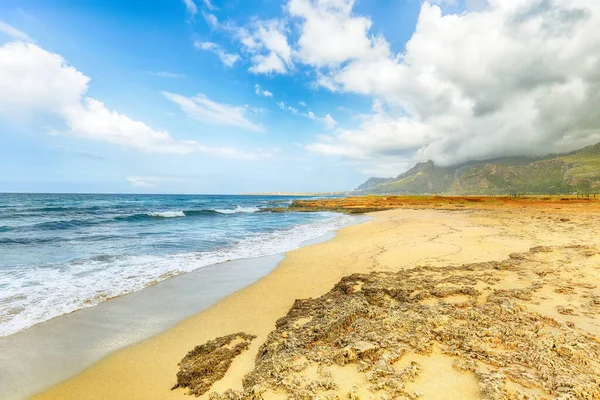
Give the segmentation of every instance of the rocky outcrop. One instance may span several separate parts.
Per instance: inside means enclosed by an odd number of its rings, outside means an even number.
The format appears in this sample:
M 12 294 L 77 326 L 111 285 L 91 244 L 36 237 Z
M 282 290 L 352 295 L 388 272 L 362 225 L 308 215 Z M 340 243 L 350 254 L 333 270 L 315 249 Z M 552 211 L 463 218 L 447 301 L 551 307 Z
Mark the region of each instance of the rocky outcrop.
M 481 398 L 498 400 L 555 398 L 600 399 L 600 337 L 531 310 L 539 293 L 545 286 L 556 287 L 556 293 L 574 293 L 574 288 L 583 293 L 581 309 L 569 313 L 598 313 L 600 301 L 588 294 L 596 286 L 566 278 L 556 267 L 544 261 L 553 257 L 557 260 L 583 260 L 598 254 L 597 248 L 581 246 L 560 247 L 535 247 L 527 253 L 513 254 L 506 261 L 481 263 L 445 268 L 422 267 L 396 272 L 377 272 L 346 276 L 328 293 L 316 299 L 297 300 L 286 316 L 280 319 L 257 354 L 254 369 L 244 377 L 242 391 L 230 390 L 222 394 L 211 393 L 210 399 L 259 399 L 268 393 L 292 399 L 313 399 L 360 398 L 358 390 L 369 390 L 369 398 L 392 399 L 416 399 L 420 395 L 408 387 L 420 376 L 421 368 L 418 363 L 401 364 L 409 354 L 430 354 L 441 352 L 454 360 L 454 370 L 474 375 L 479 383 Z M 351 366 L 363 377 L 364 381 L 345 393 L 332 372 Z M 502 278 L 527 277 L 525 286 L 502 285 Z
M 256 336 L 241 332 L 217 338 L 195 348 L 186 355 L 179 364 L 180 369 L 177 375 L 177 384 L 171 389 L 182 388 L 189 388 L 189 394 L 199 396 L 207 392 L 213 384 L 224 376 L 235 357 L 240 354 L 248 348 L 251 342 Z

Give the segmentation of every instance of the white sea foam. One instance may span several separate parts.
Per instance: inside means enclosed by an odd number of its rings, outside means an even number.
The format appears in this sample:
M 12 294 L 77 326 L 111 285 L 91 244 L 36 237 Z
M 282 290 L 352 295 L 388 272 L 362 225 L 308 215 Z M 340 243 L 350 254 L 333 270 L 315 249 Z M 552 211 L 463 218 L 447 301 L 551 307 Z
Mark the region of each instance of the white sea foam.
M 171 218 L 181 217 L 185 217 L 185 215 L 183 211 L 166 211 L 162 212 L 154 212 L 148 213 L 148 216 L 152 217 Z
M 260 211 L 261 210 L 257 207 L 242 207 L 238 205 L 235 209 L 217 209 L 213 210 L 215 211 L 222 214 L 226 214 L 245 213 L 252 213 Z
M 244 239 L 229 247 L 210 251 L 177 254 L 164 256 L 147 255 L 125 256 L 105 256 L 63 264 L 58 269 L 56 265 L 49 267 L 23 267 L 0 275 L 0 336 L 6 336 L 27 328 L 33 325 L 76 310 L 93 306 L 109 298 L 136 291 L 172 276 L 195 270 L 202 267 L 231 260 L 272 255 L 296 249 L 305 241 L 315 239 L 331 231 L 355 221 L 354 217 L 332 213 L 329 218 L 279 231 L 257 235 Z

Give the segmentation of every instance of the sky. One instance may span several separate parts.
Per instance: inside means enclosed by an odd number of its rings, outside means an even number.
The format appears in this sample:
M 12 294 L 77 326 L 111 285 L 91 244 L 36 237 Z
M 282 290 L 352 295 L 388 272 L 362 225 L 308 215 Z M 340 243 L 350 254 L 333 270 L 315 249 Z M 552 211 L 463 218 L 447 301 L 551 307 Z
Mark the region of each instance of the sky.
M 431 158 L 439 166 L 511 155 L 533 155 L 571 151 L 600 141 L 600 3 L 596 0 L 214 0 L 3 0 L 0 4 L 0 192 L 187 193 L 213 193 L 337 191 L 353 189 L 371 176 L 390 177 Z

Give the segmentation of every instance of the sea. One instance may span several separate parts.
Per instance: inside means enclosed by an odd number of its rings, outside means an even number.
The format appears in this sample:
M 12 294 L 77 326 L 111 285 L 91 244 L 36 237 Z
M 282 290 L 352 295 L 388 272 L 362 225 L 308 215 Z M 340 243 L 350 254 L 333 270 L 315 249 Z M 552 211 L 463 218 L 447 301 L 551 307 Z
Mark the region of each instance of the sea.
M 299 248 L 303 242 L 314 239 L 353 222 L 353 217 L 329 212 L 308 213 L 290 212 L 283 213 L 269 212 L 271 208 L 288 206 L 293 200 L 310 197 L 274 196 L 92 194 L 0 194 L 0 337 L 7 336 L 58 316 L 95 305 L 110 298 L 137 291 L 173 276 L 230 260 L 269 256 Z

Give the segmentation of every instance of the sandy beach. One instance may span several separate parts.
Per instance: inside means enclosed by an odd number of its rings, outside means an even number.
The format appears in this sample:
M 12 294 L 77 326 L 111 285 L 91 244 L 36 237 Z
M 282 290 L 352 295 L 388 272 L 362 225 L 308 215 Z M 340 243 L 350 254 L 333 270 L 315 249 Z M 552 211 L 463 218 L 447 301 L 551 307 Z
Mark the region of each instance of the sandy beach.
M 474 400 L 600 400 L 600 0 L 174 0 L 128 1 L 0 0 L 0 400 Z
M 177 382 L 178 363 L 193 348 L 215 338 L 240 332 L 256 336 L 247 350 L 234 359 L 225 376 L 214 384 L 201 398 L 230 389 L 244 390 L 243 377 L 256 367 L 257 353 L 263 344 L 284 341 L 297 334 L 295 330 L 285 331 L 285 320 L 276 327 L 276 322 L 286 315 L 297 299 L 316 299 L 327 294 L 343 278 L 353 274 L 366 274 L 359 279 L 371 285 L 366 277 L 373 273 L 406 273 L 406 281 L 413 279 L 412 270 L 416 268 L 422 279 L 444 279 L 449 276 L 464 280 L 459 283 L 447 281 L 444 285 L 466 286 L 470 288 L 424 296 L 419 306 L 435 311 L 439 307 L 451 307 L 451 312 L 484 306 L 495 301 L 494 296 L 516 289 L 528 290 L 527 295 L 515 295 L 507 301 L 518 303 L 520 312 L 540 318 L 540 324 L 551 324 L 562 335 L 580 335 L 588 352 L 580 354 L 571 348 L 572 357 L 583 357 L 589 372 L 599 371 L 598 360 L 585 358 L 596 351 L 600 340 L 600 257 L 600 215 L 594 202 L 591 206 L 574 205 L 466 207 L 458 206 L 390 210 L 368 214 L 374 220 L 341 229 L 333 240 L 289 252 L 277 268 L 265 277 L 162 333 L 114 353 L 72 378 L 38 395 L 35 399 L 188 399 L 186 388 L 171 389 Z M 482 377 L 485 359 L 481 359 L 478 367 L 458 368 L 456 360 L 468 353 L 451 354 L 449 344 L 440 339 L 421 351 L 407 348 L 389 364 L 400 372 L 413 365 L 419 372 L 406 381 L 402 392 L 424 399 L 492 398 Z M 328 388 L 314 389 L 309 398 L 389 398 L 391 392 L 385 387 L 375 388 L 368 360 L 359 360 L 355 362 L 339 363 L 322 362 L 327 371 L 315 369 L 315 359 L 307 356 L 302 359 L 307 364 L 293 372 L 303 382 L 325 376 L 334 383 Z M 507 398 L 557 398 L 561 390 L 539 384 L 537 371 L 528 370 L 531 376 L 528 384 L 507 369 L 509 378 L 502 389 Z M 289 398 L 285 383 L 277 388 L 266 379 L 262 384 L 264 398 Z M 583 393 L 580 398 L 598 398 L 598 391 L 591 386 L 572 386 Z M 361 291 L 361 285 L 347 294 Z M 294 324 L 300 336 L 302 326 Z M 479 263 L 467 268 L 460 266 Z

